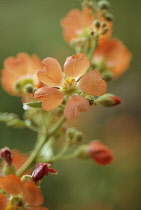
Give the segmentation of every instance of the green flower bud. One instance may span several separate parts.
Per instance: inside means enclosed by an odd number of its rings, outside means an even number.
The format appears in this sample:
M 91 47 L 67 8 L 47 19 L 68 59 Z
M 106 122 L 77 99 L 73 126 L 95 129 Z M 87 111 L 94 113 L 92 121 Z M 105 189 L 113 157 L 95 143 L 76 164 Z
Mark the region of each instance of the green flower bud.
M 98 20 L 96 20 L 94 21 L 94 25 L 98 30 L 100 28 L 101 24 L 102 23 Z
M 107 21 L 113 21 L 114 20 L 114 16 L 110 13 L 105 13 L 105 15 L 104 16 Z
M 99 10 L 109 10 L 110 6 L 110 3 L 109 2 L 105 0 L 102 0 L 98 2 L 97 5 L 97 6 Z
M 28 84 L 25 84 L 24 88 L 24 92 L 27 93 L 33 93 L 33 89 L 34 89 L 33 85 L 30 83 L 26 83 Z
M 113 79 L 113 75 L 112 72 L 106 71 L 101 74 L 103 80 L 107 81 L 105 82 L 109 82 Z
M 75 133 L 73 140 L 73 142 L 78 142 L 78 143 L 82 141 L 83 137 L 83 136 L 82 132 L 79 131 Z

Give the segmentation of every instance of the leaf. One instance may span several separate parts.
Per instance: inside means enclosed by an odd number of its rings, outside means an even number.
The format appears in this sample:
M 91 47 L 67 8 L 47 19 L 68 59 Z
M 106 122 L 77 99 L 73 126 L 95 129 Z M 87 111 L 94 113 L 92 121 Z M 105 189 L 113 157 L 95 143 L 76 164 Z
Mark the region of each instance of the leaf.
M 31 107 L 38 108 L 42 108 L 42 102 L 40 101 L 36 102 L 30 102 L 25 104 L 29 106 Z

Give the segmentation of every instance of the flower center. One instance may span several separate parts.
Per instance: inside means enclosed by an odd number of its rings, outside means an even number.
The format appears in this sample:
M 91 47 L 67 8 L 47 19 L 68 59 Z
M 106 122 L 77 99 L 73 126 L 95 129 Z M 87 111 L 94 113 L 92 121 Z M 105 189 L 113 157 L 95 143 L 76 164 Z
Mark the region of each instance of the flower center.
M 62 86 L 61 89 L 60 87 L 61 91 L 65 92 L 66 95 L 67 93 L 71 95 L 71 94 L 75 93 L 76 90 L 77 92 L 77 82 L 76 81 L 73 77 L 69 76 L 71 77 L 67 77 L 64 81 Z

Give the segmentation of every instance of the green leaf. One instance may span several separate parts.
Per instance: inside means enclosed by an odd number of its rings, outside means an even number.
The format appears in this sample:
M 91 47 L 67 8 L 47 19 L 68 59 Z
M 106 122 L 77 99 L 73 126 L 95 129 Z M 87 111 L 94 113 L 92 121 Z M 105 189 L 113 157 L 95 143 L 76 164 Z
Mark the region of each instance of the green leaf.
M 25 104 L 31 107 L 37 108 L 41 108 L 42 106 L 42 102 L 40 101 L 36 102 L 30 102 Z

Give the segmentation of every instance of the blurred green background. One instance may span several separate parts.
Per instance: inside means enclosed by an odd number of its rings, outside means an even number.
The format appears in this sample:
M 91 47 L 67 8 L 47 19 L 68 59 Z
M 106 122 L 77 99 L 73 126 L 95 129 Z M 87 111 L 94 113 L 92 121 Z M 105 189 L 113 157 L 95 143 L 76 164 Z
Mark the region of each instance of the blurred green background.
M 111 1 L 112 5 L 111 10 L 115 16 L 115 23 L 113 36 L 117 37 L 125 43 L 132 52 L 133 57 L 130 69 L 122 76 L 118 79 L 110 83 L 108 87 L 108 92 L 114 93 L 121 97 L 122 103 L 120 106 L 112 108 L 92 107 L 90 112 L 82 114 L 78 119 L 70 122 L 79 129 L 84 131 L 84 143 L 98 138 L 114 150 L 115 156 L 115 160 L 111 165 L 104 167 L 99 166 L 91 161 L 74 160 L 68 161 L 59 161 L 54 164 L 54 168 L 60 170 L 57 176 L 50 176 L 44 179 L 42 186 L 44 191 L 45 201 L 45 205 L 51 210 L 141 210 L 141 204 L 140 200 L 141 190 L 141 148 L 141 99 L 140 95 L 141 73 L 141 16 L 140 11 L 141 5 L 141 1 L 137 0 L 121 0 Z M 72 8 L 80 8 L 79 1 L 75 0 L 0 0 L 0 64 L 1 68 L 4 59 L 9 56 L 15 56 L 18 52 L 37 53 L 42 59 L 48 56 L 57 58 L 63 64 L 67 56 L 73 55 L 73 51 L 69 47 L 63 40 L 62 31 L 59 22 Z M 36 138 L 35 134 L 27 130 L 18 130 L 6 127 L 1 122 L 0 127 L 0 148 L 8 145 L 11 149 L 16 148 L 24 152 L 28 152 L 31 150 Z M 0 112 L 13 112 L 18 114 L 22 117 L 23 112 L 21 103 L 19 98 L 10 96 L 0 87 Z

